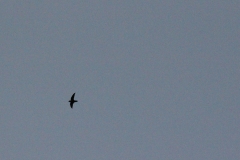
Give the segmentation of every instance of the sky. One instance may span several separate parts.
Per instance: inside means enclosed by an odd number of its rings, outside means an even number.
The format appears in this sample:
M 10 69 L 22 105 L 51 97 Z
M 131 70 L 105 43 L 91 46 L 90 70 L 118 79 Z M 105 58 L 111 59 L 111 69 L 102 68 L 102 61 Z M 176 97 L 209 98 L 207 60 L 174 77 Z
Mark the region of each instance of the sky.
M 71 0 L 31 1 L 1 0 L 0 5 L 0 108 L 0 160 L 7 160 L 77 159 L 86 160 L 224 160 L 228 159 L 235 160 L 240 159 L 240 62 L 240 36 L 239 1 L 188 0 L 181 1 L 167 0 L 123 0 L 119 1 L 93 0 Z M 72 110 L 68 102 L 73 92 L 77 101 Z

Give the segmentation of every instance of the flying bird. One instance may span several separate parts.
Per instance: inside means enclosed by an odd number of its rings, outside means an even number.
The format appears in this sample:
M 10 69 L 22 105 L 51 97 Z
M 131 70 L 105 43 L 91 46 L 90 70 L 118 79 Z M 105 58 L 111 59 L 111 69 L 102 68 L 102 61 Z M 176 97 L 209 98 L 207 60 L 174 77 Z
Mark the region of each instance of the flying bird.
M 76 102 L 79 102 L 76 100 L 74 100 L 75 93 L 74 93 L 69 101 L 70 103 L 70 107 L 73 108 L 73 104 Z

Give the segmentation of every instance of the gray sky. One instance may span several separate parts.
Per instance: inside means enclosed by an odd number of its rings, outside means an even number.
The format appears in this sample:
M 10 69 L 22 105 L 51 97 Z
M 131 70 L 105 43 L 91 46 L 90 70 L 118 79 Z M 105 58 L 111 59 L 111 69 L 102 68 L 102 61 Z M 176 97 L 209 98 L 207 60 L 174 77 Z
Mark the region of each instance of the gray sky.
M 0 137 L 0 160 L 7 160 L 77 159 L 88 160 L 222 160 L 235 160 L 240 159 L 240 84 L 240 50 L 239 45 L 240 39 L 239 0 L 198 1 L 194 0 L 189 1 L 157 0 L 148 1 L 144 0 L 98 1 L 59 0 L 25 1 L 1 0 L 0 5 L 0 84 L 1 88 L 0 121 L 1 128 Z M 74 104 L 74 109 L 70 108 L 68 101 L 75 91 L 78 102 Z

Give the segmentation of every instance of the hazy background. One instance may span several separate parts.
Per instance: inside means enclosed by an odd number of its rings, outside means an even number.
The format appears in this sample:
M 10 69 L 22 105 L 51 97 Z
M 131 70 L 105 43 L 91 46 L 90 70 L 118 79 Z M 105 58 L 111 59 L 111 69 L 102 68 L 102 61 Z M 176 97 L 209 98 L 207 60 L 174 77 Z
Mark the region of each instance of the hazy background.
M 240 160 L 240 63 L 240 19 L 239 0 L 203 0 L 199 1 L 195 0 L 176 1 L 172 0 L 123 0 L 119 1 L 87 0 L 57 0 L 27 1 L 1 0 L 0 5 L 0 134 L 0 160 L 38 160 L 49 159 L 64 160 L 68 159 L 91 160 Z M 75 91 L 78 102 L 74 104 L 74 109 L 70 108 L 68 101 Z

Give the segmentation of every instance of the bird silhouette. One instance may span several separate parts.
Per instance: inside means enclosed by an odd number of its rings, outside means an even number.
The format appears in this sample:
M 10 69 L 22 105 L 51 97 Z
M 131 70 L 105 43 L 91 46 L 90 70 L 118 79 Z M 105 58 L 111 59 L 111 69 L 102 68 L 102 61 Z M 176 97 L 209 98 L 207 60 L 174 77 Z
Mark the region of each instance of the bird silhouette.
M 79 102 L 76 100 L 74 100 L 75 93 L 74 93 L 69 101 L 70 103 L 70 107 L 73 108 L 73 104 L 76 102 Z

